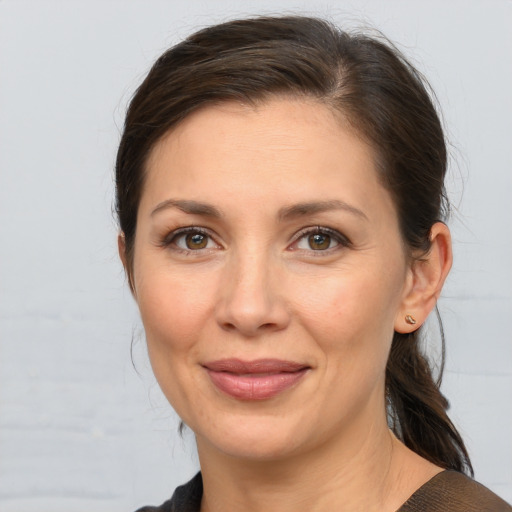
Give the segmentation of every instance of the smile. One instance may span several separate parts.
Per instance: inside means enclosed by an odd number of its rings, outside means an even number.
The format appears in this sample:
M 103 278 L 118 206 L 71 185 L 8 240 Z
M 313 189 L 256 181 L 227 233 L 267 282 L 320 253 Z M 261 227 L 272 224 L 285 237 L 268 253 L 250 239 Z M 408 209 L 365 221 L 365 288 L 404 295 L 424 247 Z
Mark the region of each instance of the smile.
M 208 363 L 204 365 L 212 382 L 219 390 L 232 397 L 242 400 L 265 400 L 273 397 L 296 385 L 310 368 L 302 364 L 293 362 L 273 359 L 265 359 L 253 361 L 244 361 L 236 359 L 225 359 Z

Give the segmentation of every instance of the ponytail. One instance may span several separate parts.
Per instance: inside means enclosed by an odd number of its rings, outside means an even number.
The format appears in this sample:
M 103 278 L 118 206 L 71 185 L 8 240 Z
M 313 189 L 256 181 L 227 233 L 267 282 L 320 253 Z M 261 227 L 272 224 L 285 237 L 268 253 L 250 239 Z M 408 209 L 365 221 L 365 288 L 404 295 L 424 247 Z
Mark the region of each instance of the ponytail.
M 386 389 L 389 407 L 388 412 L 391 427 L 394 433 L 410 449 L 431 462 L 445 469 L 451 469 L 473 476 L 473 468 L 466 448 L 461 436 L 447 414 L 449 403 L 440 390 L 440 384 L 444 362 L 444 334 L 441 326 L 442 342 L 442 354 L 440 375 L 435 382 L 429 362 L 421 352 L 419 345 L 419 331 L 407 334 L 395 333 L 386 370 Z

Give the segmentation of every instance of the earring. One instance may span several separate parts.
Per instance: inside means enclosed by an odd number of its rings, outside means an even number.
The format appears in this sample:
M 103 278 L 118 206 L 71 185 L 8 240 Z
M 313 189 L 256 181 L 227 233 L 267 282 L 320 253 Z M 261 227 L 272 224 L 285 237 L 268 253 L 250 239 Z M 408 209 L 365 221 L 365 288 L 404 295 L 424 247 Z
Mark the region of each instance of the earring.
M 407 323 L 411 325 L 415 325 L 417 323 L 415 318 L 409 314 L 408 313 L 405 317 L 406 324 Z

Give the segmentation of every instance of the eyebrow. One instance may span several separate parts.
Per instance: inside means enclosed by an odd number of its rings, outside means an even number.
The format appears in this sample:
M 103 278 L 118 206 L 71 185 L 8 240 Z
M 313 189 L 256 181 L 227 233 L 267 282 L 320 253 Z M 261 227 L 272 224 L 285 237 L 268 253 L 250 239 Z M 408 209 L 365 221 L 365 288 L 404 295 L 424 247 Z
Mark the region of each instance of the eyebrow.
M 223 216 L 217 208 L 212 205 L 192 200 L 186 200 L 168 199 L 158 204 L 151 213 L 152 216 L 161 211 L 170 208 L 176 208 L 188 214 L 192 214 L 219 218 Z
M 368 221 L 368 218 L 364 212 L 340 200 L 330 200 L 328 201 L 319 201 L 299 203 L 281 208 L 278 213 L 279 220 L 289 220 L 296 217 L 300 217 L 333 210 L 342 210 L 357 216 Z M 213 205 L 193 200 L 189 200 L 167 199 L 156 206 L 151 213 L 151 216 L 163 210 L 171 208 L 177 208 L 185 213 L 190 214 L 219 218 L 223 216 L 221 212 Z
M 300 203 L 279 209 L 278 216 L 280 220 L 288 220 L 297 217 L 305 216 L 332 210 L 342 210 L 357 216 L 368 221 L 368 218 L 363 211 L 340 200 L 327 200 L 329 201 L 311 202 Z

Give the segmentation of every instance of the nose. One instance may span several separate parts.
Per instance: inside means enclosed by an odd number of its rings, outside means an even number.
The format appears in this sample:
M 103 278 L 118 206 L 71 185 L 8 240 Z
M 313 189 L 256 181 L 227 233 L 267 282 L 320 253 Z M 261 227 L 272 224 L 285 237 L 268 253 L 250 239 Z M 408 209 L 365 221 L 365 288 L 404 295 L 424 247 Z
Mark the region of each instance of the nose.
M 223 330 L 237 332 L 245 337 L 255 337 L 265 333 L 282 330 L 288 326 L 290 318 L 282 288 L 282 276 L 279 276 L 279 272 L 271 262 L 271 258 L 247 254 L 240 257 L 234 257 L 232 262 L 226 267 L 216 310 L 216 320 Z

